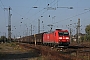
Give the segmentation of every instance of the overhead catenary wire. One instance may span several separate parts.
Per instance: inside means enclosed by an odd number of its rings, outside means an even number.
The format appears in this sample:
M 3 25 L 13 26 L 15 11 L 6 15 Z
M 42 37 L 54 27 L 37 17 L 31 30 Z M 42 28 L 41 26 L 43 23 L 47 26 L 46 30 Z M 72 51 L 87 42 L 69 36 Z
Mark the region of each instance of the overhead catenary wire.
M 32 8 L 33 10 L 33 7 L 32 7 L 25 13 L 25 17 L 31 10 Z M 34 6 L 38 1 L 39 0 L 35 0 L 37 1 L 32 5 Z
M 1 0 L 0 1 L 2 5 L 1 7 L 0 5 L 1 9 L 5 10 L 4 9 L 5 7 Z M 2 6 L 3 6 L 3 7 L 2 8 Z
M 46 12 L 43 13 L 42 11 L 45 9 L 43 9 L 39 11 L 32 16 L 34 16 L 41 12 L 42 12 L 41 15 L 42 15 Z M 50 4 L 54 5 L 58 2 L 55 3 L 55 0 L 53 0 Z M 76 15 L 74 16 L 73 16 L 69 18 L 64 19 L 64 20 L 72 18 L 76 16 L 78 15 Z M 18 14 L 21 16 L 23 15 Z M 30 11 L 32 9 L 31 7 Z M 36 3 L 38 0 L 35 2 Z M 25 18 L 24 15 L 23 17 Z M 46 11 L 48 11 L 47 9 Z M 0 1 L 1 1 L 2 0 L 0 0 Z M 55 4 L 53 4 L 53 3 L 54 3 Z M 33 3 L 33 5 L 34 5 L 34 4 Z M 57 23 L 57 22 L 56 21 L 56 23 Z
M 52 1 L 49 5 L 52 4 L 51 7 L 54 6 L 55 4 L 58 4 L 59 1 L 58 2 L 57 1 L 55 2 L 55 0 Z M 44 11 L 41 15 L 43 15 L 45 12 L 47 12 L 48 10 Z M 56 8 L 59 6 L 55 7 Z M 53 2 L 54 4 L 52 4 Z M 55 2 L 55 3 L 54 2 Z M 36 20 L 36 19 L 35 20 Z
M 25 13 L 24 16 L 13 10 L 11 11 L 13 11 L 23 18 L 31 20 L 29 18 L 25 17 L 31 10 L 32 8 L 31 6 L 31 9 L 27 10 L 29 11 Z M 48 10 L 43 9 L 45 8 L 43 8 L 37 12 L 30 17 L 35 17 L 35 15 L 40 14 L 38 13 L 42 12 L 41 15 L 42 15 Z M 37 1 L 32 5 L 34 6 L 38 1 L 39 0 L 35 0 Z M 51 4 L 56 0 L 54 0 L 49 4 Z M 44 12 L 41 11 L 46 10 Z M 46 7 L 47 7 L 47 6 L 46 5 Z M 34 20 L 35 20 L 35 19 L 34 18 Z
M 54 24 L 67 20 L 73 18 L 84 14 L 88 12 L 90 12 L 90 11 L 86 11 L 86 12 L 81 13 L 68 18 L 62 20 L 57 22 L 53 23 Z
M 41 12 L 42 12 L 39 16 L 39 17 L 32 20 L 32 22 L 36 20 L 42 15 L 46 12 L 49 11 L 44 9 L 43 7 L 41 10 L 40 10 L 36 13 L 31 16 L 32 17 L 40 13 Z M 55 0 L 54 0 L 48 5 L 52 5 L 50 4 L 54 3 Z M 46 10 L 44 12 L 41 11 Z M 46 8 L 48 7 L 47 5 Z M 38 8 L 39 8 L 39 7 L 38 6 Z
M 5 7 L 2 2 L 1 0 L 0 1 L 3 7 Z
M 41 12 L 42 12 L 39 16 L 39 17 L 32 20 L 32 23 L 37 21 L 34 21 L 38 19 L 39 19 L 41 15 L 42 15 L 49 10 L 46 10 L 43 8 L 40 10 L 32 16 L 32 17 L 40 13 Z M 54 2 L 56 0 L 52 1 Z M 44 12 L 42 11 L 45 10 Z M 51 2 L 50 4 L 52 4 Z M 48 7 L 47 5 L 46 7 Z
M 6 25 L 4 26 L 6 28 L 7 25 L 7 22 L 6 23 L 7 19 L 5 14 L 5 9 L 4 9 L 5 7 L 2 1 L 0 0 L 1 3 L 2 4 L 2 6 L 0 6 L 2 8 L 2 10 L 4 10 L 4 20 Z M 3 7 L 2 7 L 3 6 Z
M 0 5 L 1 9 L 3 9 L 2 6 L 1 7 Z
M 27 18 L 26 16 L 33 7 L 30 7 L 32 8 L 28 10 L 28 13 L 27 11 L 25 15 L 24 13 L 24 16 L 13 10 L 11 11 L 13 11 L 23 18 L 31 20 L 32 19 Z M 36 13 L 31 16 L 32 17 L 33 17 L 45 9 L 42 9 L 40 10 Z M 38 0 L 32 5 L 34 6 L 37 2 Z
M 45 10 L 44 12 L 40 14 L 37 18 L 35 18 L 32 22 L 40 18 L 40 16 L 44 14 L 44 13 L 48 11 L 49 10 Z
M 18 15 L 22 18 L 20 19 L 27 19 L 25 20 L 29 19 L 30 21 L 30 19 L 26 17 L 26 16 L 32 8 L 32 7 L 23 15 L 19 14 L 19 13 L 12 9 L 13 12 L 16 12 L 14 13 Z M 37 1 L 32 5 L 34 6 L 37 2 L 39 0 L 35 0 Z M 31 23 L 30 22 L 30 24 L 31 24 Z

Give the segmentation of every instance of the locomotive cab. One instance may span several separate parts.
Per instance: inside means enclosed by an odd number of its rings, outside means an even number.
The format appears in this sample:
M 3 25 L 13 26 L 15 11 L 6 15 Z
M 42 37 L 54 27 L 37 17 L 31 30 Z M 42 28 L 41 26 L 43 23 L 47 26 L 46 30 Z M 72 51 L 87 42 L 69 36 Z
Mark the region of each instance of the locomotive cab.
M 69 32 L 67 31 L 59 31 L 58 34 L 58 39 L 59 45 L 66 45 L 66 46 L 70 44 Z
M 61 46 L 68 46 L 70 43 L 70 39 L 68 30 L 56 29 L 54 35 L 55 40 L 55 44 Z

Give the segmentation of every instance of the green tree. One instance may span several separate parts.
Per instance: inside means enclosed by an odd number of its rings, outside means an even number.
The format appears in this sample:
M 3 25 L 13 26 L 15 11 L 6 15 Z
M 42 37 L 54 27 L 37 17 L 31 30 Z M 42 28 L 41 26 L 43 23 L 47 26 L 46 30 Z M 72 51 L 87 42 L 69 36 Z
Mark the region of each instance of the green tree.
M 90 40 L 90 24 L 88 25 L 87 25 L 85 29 L 87 40 Z
M 90 35 L 90 24 L 86 26 L 85 30 L 88 35 Z
M 7 39 L 5 36 L 1 36 L 0 41 L 1 42 L 6 42 L 6 38 Z

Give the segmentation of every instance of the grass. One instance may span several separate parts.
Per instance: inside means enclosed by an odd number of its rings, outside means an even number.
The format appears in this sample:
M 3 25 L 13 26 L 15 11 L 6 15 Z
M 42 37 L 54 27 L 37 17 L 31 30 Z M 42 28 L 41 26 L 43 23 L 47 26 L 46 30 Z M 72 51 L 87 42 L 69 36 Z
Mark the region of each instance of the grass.
M 27 49 L 24 47 L 19 45 L 19 44 L 12 42 L 10 43 L 4 43 L 0 44 L 0 53 L 23 53 L 28 52 L 33 50 L 31 49 Z

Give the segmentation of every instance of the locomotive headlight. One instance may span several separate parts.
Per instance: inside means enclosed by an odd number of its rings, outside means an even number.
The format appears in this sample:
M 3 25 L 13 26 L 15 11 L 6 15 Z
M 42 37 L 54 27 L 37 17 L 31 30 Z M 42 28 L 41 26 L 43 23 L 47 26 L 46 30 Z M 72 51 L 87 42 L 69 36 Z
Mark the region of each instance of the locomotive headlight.
M 62 39 L 62 37 L 59 37 L 59 39 Z
M 66 37 L 66 39 L 69 39 L 69 37 Z

